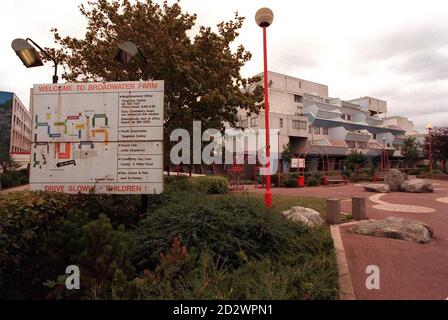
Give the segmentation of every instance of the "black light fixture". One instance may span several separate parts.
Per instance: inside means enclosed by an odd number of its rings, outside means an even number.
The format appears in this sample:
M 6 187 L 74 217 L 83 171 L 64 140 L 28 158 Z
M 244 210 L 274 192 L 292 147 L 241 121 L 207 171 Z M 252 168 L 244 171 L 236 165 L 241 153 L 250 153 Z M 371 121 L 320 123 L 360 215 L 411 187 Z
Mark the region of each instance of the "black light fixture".
M 17 55 L 21 60 L 26 67 L 28 68 L 40 66 L 44 66 L 42 60 L 36 49 L 29 43 L 25 39 L 14 39 L 11 45 Z
M 148 80 L 149 76 L 147 70 L 148 64 L 148 60 L 137 45 L 131 41 L 129 40 L 119 45 L 116 49 L 114 55 L 114 60 L 115 60 L 125 65 L 128 65 L 133 58 L 138 54 L 139 54 L 144 61 L 144 80 Z
M 57 60 L 53 57 L 36 43 L 32 39 L 28 38 L 26 39 L 18 38 L 12 41 L 11 45 L 16 54 L 27 68 L 42 66 L 44 65 L 41 57 L 39 53 L 36 49 L 36 46 L 41 53 L 42 53 L 54 62 L 54 68 L 53 83 L 58 83 L 57 68 L 58 64 Z
M 130 41 L 126 41 L 118 46 L 115 52 L 114 56 L 114 60 L 115 60 L 125 65 L 129 64 L 129 63 L 135 55 L 139 52 L 138 48 L 136 44 Z

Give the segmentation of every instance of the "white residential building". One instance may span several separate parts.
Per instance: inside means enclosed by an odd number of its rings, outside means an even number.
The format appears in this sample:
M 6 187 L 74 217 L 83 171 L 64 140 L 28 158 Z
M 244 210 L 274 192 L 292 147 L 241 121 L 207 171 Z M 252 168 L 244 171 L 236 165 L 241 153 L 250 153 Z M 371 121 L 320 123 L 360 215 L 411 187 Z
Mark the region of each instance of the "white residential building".
M 403 117 L 385 117 L 387 110 L 387 102 L 377 98 L 367 96 L 356 99 L 346 100 L 329 97 L 328 86 L 298 78 L 270 71 L 268 75 L 270 112 L 269 116 L 270 128 L 280 130 L 279 141 L 281 151 L 290 142 L 295 157 L 301 157 L 318 159 L 325 157 L 331 166 L 330 170 L 340 168 L 343 160 L 352 150 L 357 150 L 366 154 L 375 162 L 381 162 L 380 157 L 386 152 L 390 160 L 401 158 L 401 147 L 406 135 L 417 133 L 413 129 L 413 122 Z M 247 115 L 245 110 L 240 110 L 238 116 L 238 127 L 264 128 L 264 113 L 263 109 L 258 115 Z M 259 76 L 264 77 L 262 72 Z

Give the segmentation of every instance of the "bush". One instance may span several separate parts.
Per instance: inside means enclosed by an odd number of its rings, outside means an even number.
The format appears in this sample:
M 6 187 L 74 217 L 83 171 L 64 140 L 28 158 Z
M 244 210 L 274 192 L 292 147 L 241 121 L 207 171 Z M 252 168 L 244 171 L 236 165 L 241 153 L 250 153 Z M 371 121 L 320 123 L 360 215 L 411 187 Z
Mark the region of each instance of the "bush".
M 332 240 L 325 228 L 309 228 L 301 224 L 287 222 L 284 218 L 265 209 L 261 203 L 251 198 L 229 196 L 203 199 L 201 194 L 177 194 L 176 200 L 166 204 L 150 214 L 133 233 L 137 244 L 134 265 L 142 275 L 126 285 L 126 292 L 151 298 L 172 299 L 253 299 L 333 298 L 336 296 L 337 281 L 337 270 L 335 265 Z M 180 256 L 182 261 L 175 262 L 169 271 L 160 271 L 161 264 L 160 255 L 171 250 L 169 245 L 177 236 L 189 253 L 188 258 Z
M 111 274 L 119 271 L 129 275 L 129 242 L 125 239 L 123 227 L 114 230 L 108 218 L 99 215 L 95 210 L 93 214 L 80 211 L 73 211 L 69 208 L 79 206 L 78 195 L 71 195 L 43 192 L 17 192 L 0 195 L 0 298 L 17 299 L 38 299 L 60 297 L 62 287 L 65 292 L 64 278 L 59 279 L 63 283 L 58 283 L 58 276 L 64 274 L 66 266 L 73 264 L 80 266 L 83 277 L 85 291 L 73 292 L 76 296 L 94 294 L 90 291 L 96 284 L 105 290 L 94 289 L 95 294 L 106 297 L 110 288 Z M 46 281 L 50 289 L 43 285 Z
M 178 194 L 176 200 L 169 203 L 150 214 L 140 225 L 135 232 L 136 240 L 139 245 L 136 264 L 139 268 L 147 268 L 155 265 L 158 259 L 159 253 L 167 251 L 167 245 L 177 235 L 183 243 L 200 251 L 206 247 L 214 254 L 222 257 L 227 265 L 234 267 L 242 264 L 242 257 L 257 258 L 267 253 L 275 255 L 293 245 L 293 239 L 304 233 L 306 229 L 301 225 L 289 224 L 279 215 L 273 214 L 266 210 L 262 204 L 254 199 L 238 197 L 238 202 L 234 196 L 222 197 L 205 201 L 202 195 Z
M 291 176 L 283 180 L 282 181 L 281 183 L 283 187 L 288 188 L 293 188 L 298 187 L 298 179 Z
M 53 259 L 47 259 L 51 263 L 45 275 L 53 274 L 54 279 L 50 278 L 44 283 L 50 290 L 47 298 L 72 298 L 109 299 L 113 298 L 113 284 L 117 276 L 130 280 L 133 276 L 133 267 L 130 261 L 132 244 L 122 225 L 115 230 L 106 215 L 100 215 L 98 219 L 89 222 L 87 213 L 79 211 L 71 211 L 67 218 L 60 223 L 57 231 L 49 243 L 48 257 L 53 255 Z M 69 291 L 65 289 L 65 282 L 66 274 L 57 276 L 56 271 L 64 272 L 67 265 L 76 265 L 80 268 L 81 278 L 80 290 Z
M 42 287 L 37 285 L 39 278 L 35 277 L 36 271 L 42 263 L 42 259 L 47 259 L 42 246 L 51 236 L 60 220 L 64 215 L 70 205 L 68 196 L 63 194 L 53 194 L 41 192 L 18 192 L 14 193 L 0 194 L 0 297 L 9 299 L 20 298 L 22 293 L 20 289 L 27 289 L 29 295 L 33 295 L 35 290 Z
M 314 177 L 310 176 L 306 181 L 307 186 L 311 187 L 316 186 L 320 185 L 319 184 L 319 181 Z
M 1 188 L 3 189 L 15 187 L 27 184 L 29 183 L 29 178 L 28 171 L 25 169 L 21 170 L 15 171 L 9 171 L 0 174 L 1 181 Z
M 228 181 L 226 177 L 220 176 L 204 176 L 202 177 L 196 177 L 192 178 L 192 183 L 195 189 L 201 192 L 208 194 L 224 194 L 230 192 L 230 186 Z

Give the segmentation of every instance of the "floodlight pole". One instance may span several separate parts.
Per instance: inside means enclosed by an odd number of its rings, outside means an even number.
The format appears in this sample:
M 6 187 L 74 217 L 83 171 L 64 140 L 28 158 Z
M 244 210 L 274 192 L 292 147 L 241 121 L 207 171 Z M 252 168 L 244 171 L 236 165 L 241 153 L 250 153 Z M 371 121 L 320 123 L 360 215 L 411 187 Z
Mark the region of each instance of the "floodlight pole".
M 432 127 L 428 126 L 428 134 L 429 152 L 429 172 L 431 175 L 432 171 Z
M 52 82 L 55 84 L 58 83 L 58 77 L 57 73 L 58 65 L 58 61 L 53 57 L 45 50 L 42 48 L 35 42 L 30 38 L 27 38 L 26 41 L 30 42 L 36 47 L 46 56 L 51 60 L 53 61 L 54 65 L 54 74 L 52 78 Z
M 268 94 L 269 96 L 268 79 L 267 54 L 266 27 L 267 26 L 263 26 L 263 49 L 264 55 L 263 53 L 264 61 L 264 94 L 265 114 L 266 146 L 266 182 L 265 201 L 265 205 L 267 208 L 271 208 L 272 204 L 271 179 L 270 172 L 270 138 L 269 133 L 270 135 L 269 122 L 269 99 Z

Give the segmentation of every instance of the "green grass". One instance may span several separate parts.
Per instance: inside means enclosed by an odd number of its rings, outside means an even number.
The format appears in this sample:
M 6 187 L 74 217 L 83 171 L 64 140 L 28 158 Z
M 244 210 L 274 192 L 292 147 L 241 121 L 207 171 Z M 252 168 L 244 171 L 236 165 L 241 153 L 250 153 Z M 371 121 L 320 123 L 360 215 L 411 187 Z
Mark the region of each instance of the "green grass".
M 272 211 L 278 213 L 282 212 L 289 209 L 294 206 L 300 206 L 310 208 L 315 210 L 319 212 L 324 219 L 325 215 L 326 208 L 325 199 L 308 197 L 301 197 L 282 195 L 274 195 L 273 200 Z M 235 193 L 225 196 L 225 197 L 246 198 L 250 198 L 257 199 L 261 202 L 264 202 L 264 194 L 258 194 L 245 192 L 243 193 Z

